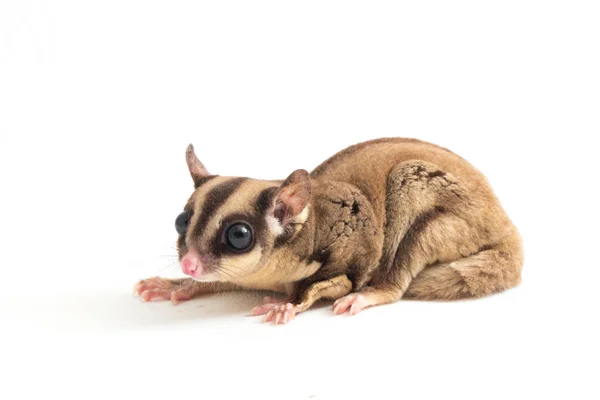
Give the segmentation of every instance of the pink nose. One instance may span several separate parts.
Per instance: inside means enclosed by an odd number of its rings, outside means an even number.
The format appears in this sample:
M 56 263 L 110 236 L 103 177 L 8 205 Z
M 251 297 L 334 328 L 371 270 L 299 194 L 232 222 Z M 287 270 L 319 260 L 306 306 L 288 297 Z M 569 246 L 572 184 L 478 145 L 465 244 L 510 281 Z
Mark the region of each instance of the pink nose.
M 181 259 L 181 267 L 183 272 L 187 275 L 194 277 L 202 273 L 202 263 L 198 254 L 195 251 L 191 250 Z

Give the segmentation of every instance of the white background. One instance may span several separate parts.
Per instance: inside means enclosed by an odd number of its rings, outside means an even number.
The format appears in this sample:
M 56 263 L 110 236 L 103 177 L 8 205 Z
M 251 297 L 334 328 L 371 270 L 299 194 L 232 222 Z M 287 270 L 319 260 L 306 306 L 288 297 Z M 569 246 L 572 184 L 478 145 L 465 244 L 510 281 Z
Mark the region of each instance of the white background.
M 427 1 L 409 2 L 301 1 L 64 1 L 1 0 L 0 5 L 0 307 L 0 397 L 4 399 L 35 398 L 271 398 L 275 399 L 396 398 L 598 398 L 598 295 L 598 167 L 595 140 L 600 132 L 600 15 L 597 1 Z M 183 159 L 187 143 L 194 142 L 199 156 L 213 174 L 283 179 L 296 168 L 311 169 L 341 148 L 360 141 L 385 136 L 414 137 L 438 143 L 464 156 L 487 175 L 503 204 L 525 239 L 526 259 L 521 287 L 487 299 L 449 303 L 404 302 L 367 310 L 355 317 L 333 317 L 328 304 L 300 315 L 286 327 L 274 327 L 246 315 L 262 295 L 245 293 L 208 297 L 175 307 L 162 303 L 144 304 L 130 294 L 136 280 L 157 274 L 175 277 L 179 266 L 172 264 L 176 237 L 173 222 L 193 188 Z

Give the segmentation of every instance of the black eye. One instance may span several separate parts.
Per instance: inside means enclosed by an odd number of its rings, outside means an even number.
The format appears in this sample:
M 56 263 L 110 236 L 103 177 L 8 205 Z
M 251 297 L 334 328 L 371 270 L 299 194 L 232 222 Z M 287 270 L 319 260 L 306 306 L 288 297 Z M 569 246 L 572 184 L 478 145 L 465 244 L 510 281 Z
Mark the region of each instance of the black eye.
M 227 244 L 231 249 L 238 252 L 246 250 L 252 245 L 253 241 L 253 237 L 251 228 L 247 224 L 243 223 L 236 223 L 227 228 L 225 235 Z
M 175 222 L 175 227 L 178 234 L 184 236 L 188 228 L 190 221 L 190 213 L 185 211 L 178 215 Z

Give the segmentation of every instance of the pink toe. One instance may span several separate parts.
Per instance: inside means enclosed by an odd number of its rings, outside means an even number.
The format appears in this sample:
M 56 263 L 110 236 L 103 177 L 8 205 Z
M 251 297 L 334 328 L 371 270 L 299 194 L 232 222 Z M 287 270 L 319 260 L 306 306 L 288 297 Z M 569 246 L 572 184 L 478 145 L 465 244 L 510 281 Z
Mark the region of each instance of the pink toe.
M 266 314 L 265 319 L 264 321 L 267 322 L 271 321 L 271 318 L 272 320 L 274 314 L 274 310 L 272 309 Z
M 338 300 L 334 306 L 334 310 L 333 310 L 335 314 L 343 314 L 346 310 L 347 307 L 346 306 L 345 302 L 343 301 Z
M 185 294 L 178 291 L 172 291 L 170 294 L 170 299 L 173 305 L 174 304 L 175 305 L 181 302 L 182 301 L 190 300 L 190 297 Z
M 264 304 L 261 306 L 254 307 L 252 311 L 253 311 L 254 315 L 262 315 L 272 310 L 276 310 L 278 305 L 269 303 L 268 304 Z
M 144 290 L 140 295 L 141 299 L 147 302 L 152 300 L 153 298 L 153 296 L 151 290 Z

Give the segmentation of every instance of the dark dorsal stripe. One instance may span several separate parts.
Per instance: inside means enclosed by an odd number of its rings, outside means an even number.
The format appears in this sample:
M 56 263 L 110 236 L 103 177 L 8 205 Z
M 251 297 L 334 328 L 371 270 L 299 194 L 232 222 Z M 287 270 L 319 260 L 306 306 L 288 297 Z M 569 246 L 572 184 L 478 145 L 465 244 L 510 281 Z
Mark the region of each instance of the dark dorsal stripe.
M 264 214 L 271 205 L 272 205 L 273 197 L 278 188 L 277 186 L 273 186 L 265 189 L 261 191 L 261 192 L 257 198 L 255 205 L 257 210 L 259 214 Z
M 203 206 L 197 223 L 193 230 L 195 234 L 207 224 L 209 220 L 216 210 L 219 207 L 227 201 L 227 200 L 247 178 L 233 178 L 215 186 L 206 194 Z
M 194 178 L 194 184 L 196 189 L 214 178 L 218 176 L 219 175 L 207 175 L 209 176 L 205 176 L 198 178 Z

